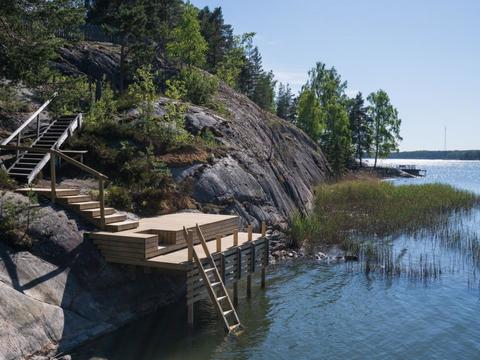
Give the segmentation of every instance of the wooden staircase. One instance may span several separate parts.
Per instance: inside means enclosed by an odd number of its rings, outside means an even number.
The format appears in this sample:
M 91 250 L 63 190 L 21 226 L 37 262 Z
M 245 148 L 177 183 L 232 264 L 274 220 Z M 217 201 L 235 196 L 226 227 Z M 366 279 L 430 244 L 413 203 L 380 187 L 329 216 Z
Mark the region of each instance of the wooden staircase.
M 100 202 L 92 199 L 90 195 L 80 194 L 79 189 L 56 189 L 56 201 L 64 207 L 74 211 L 97 227 L 101 227 L 101 211 Z M 135 220 L 128 220 L 126 215 L 118 212 L 113 208 L 104 207 L 105 215 L 105 230 L 111 232 L 116 232 L 138 228 L 139 222 Z M 19 193 L 27 193 L 32 191 L 39 195 L 46 197 L 51 198 L 52 194 L 52 190 L 48 188 L 26 188 L 17 190 Z
M 6 139 L 1 142 L 1 150 L 8 152 L 14 152 L 14 155 L 9 155 L 7 163 L 13 159 L 13 163 L 8 164 L 2 163 L 1 165 L 8 173 L 12 177 L 22 183 L 30 184 L 48 163 L 51 155 L 48 151 L 33 151 L 36 150 L 49 150 L 53 149 L 58 150 L 73 133 L 82 126 L 82 114 L 61 116 L 49 122 L 41 121 L 40 116 L 53 99 L 53 98 L 46 102 Z M 15 145 L 11 144 L 15 139 Z M 21 151 L 22 147 L 27 149 Z M 36 127 L 34 123 L 36 119 Z
M 242 326 L 237 313 L 235 309 L 213 258 L 209 250 L 202 232 L 198 224 L 196 227 L 196 231 L 204 252 L 208 261 L 208 265 L 204 266 L 200 257 L 193 246 L 190 247 L 195 263 L 198 268 L 211 300 L 217 311 L 223 320 L 225 329 L 228 333 L 234 333 L 241 330 Z M 186 239 L 190 236 L 184 227 L 184 235 Z

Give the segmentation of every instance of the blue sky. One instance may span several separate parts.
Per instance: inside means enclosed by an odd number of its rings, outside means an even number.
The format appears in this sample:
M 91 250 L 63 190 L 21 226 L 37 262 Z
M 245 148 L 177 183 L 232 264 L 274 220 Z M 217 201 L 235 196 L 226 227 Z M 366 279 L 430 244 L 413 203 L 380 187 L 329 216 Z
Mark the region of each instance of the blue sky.
M 388 92 L 392 102 L 398 109 L 403 122 L 401 150 L 429 149 L 434 151 L 443 149 L 444 127 L 447 127 L 447 149 L 480 149 L 480 0 L 408 0 L 404 1 L 356 0 L 274 0 L 193 0 L 195 6 L 222 7 L 226 22 L 234 25 L 235 33 L 256 32 L 256 43 L 262 52 L 264 67 L 275 72 L 277 80 L 289 83 L 297 91 L 305 81 L 307 72 L 318 60 L 336 68 L 349 85 L 348 94 L 352 95 L 358 91 L 366 94 L 381 88 Z

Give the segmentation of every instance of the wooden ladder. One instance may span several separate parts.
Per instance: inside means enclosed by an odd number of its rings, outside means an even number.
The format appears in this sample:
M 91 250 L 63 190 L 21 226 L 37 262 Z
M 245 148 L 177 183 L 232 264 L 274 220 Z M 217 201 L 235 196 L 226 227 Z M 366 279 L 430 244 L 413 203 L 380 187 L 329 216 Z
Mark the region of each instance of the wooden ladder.
M 224 322 L 225 330 L 229 333 L 234 333 L 241 330 L 242 326 L 237 313 L 235 309 L 213 258 L 208 248 L 202 232 L 198 224 L 196 226 L 196 231 L 201 244 L 209 263 L 209 267 L 207 268 L 203 265 L 193 245 L 193 238 L 192 241 L 191 248 L 193 251 L 193 257 L 204 282 L 211 300 L 217 311 L 221 316 Z M 185 239 L 189 239 L 187 230 L 184 226 L 184 233 Z

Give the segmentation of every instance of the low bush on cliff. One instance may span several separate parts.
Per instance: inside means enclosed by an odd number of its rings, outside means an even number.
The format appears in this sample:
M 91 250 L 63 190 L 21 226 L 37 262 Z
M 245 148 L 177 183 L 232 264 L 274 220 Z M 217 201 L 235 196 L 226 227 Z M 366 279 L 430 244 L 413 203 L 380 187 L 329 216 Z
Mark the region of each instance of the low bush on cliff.
M 292 220 L 292 237 L 294 244 L 300 244 L 305 241 L 309 244 L 345 244 L 354 235 L 377 236 L 386 236 L 393 235 L 403 232 L 414 232 L 423 228 L 434 227 L 449 217 L 453 212 L 470 209 L 480 202 L 479 197 L 471 192 L 460 190 L 448 185 L 439 184 L 407 185 L 396 186 L 390 183 L 376 180 L 365 180 L 361 181 L 345 181 L 334 184 L 323 185 L 316 188 L 314 208 L 309 216 L 295 215 Z

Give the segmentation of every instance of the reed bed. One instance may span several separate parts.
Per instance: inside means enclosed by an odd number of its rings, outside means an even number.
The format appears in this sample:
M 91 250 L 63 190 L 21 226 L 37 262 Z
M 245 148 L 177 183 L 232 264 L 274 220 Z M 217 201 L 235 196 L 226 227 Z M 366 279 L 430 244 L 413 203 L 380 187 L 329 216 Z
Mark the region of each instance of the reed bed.
M 473 193 L 442 184 L 410 185 L 396 186 L 388 182 L 369 179 L 365 180 L 349 180 L 333 184 L 323 185 L 317 188 L 313 212 L 309 216 L 294 215 L 292 221 L 292 233 L 293 245 L 302 245 L 313 250 L 323 246 L 340 245 L 347 255 L 360 260 L 355 263 L 346 263 L 356 271 L 361 270 L 368 275 L 375 274 L 389 279 L 402 276 L 412 281 L 425 283 L 439 279 L 443 272 L 452 272 L 466 268 L 473 269 L 473 281 L 476 281 L 476 269 L 480 264 L 480 239 L 478 228 L 480 211 L 470 211 L 480 203 L 480 198 Z M 427 245 L 428 251 L 408 249 L 395 246 L 402 238 L 410 243 L 417 240 Z M 444 249 L 456 254 L 451 257 L 445 257 Z
M 452 213 L 461 212 L 472 208 L 480 202 L 480 198 L 472 192 L 457 189 L 451 186 L 442 184 L 404 185 L 397 186 L 387 182 L 376 180 L 349 180 L 331 184 L 323 185 L 316 188 L 315 193 L 315 201 L 312 213 L 306 216 L 295 214 L 292 219 L 291 237 L 293 246 L 308 245 L 306 246 L 341 244 L 350 246 L 351 238 L 364 235 L 380 237 L 391 236 L 402 233 L 414 233 L 422 229 L 434 229 L 448 220 Z

